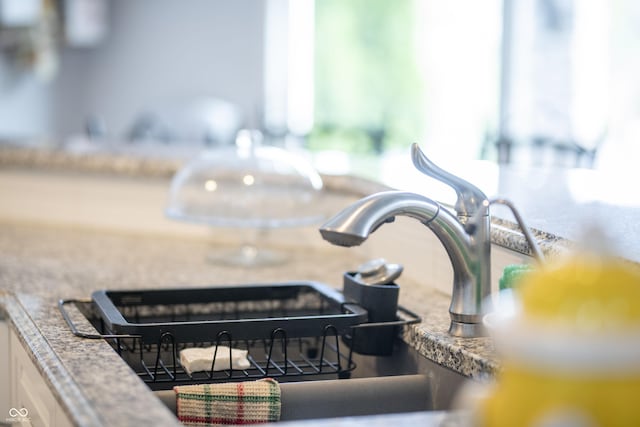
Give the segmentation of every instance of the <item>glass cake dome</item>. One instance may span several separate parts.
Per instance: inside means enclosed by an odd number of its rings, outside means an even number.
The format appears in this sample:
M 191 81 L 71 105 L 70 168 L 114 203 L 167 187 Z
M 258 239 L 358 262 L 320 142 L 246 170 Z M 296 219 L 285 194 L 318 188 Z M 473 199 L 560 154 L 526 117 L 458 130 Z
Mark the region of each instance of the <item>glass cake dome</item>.
M 238 132 L 234 145 L 205 151 L 182 167 L 172 179 L 166 215 L 172 219 L 205 224 L 216 227 L 232 227 L 259 230 L 310 225 L 323 220 L 318 201 L 323 185 L 321 177 L 306 159 L 279 147 L 262 145 L 262 134 L 256 130 L 243 129 Z

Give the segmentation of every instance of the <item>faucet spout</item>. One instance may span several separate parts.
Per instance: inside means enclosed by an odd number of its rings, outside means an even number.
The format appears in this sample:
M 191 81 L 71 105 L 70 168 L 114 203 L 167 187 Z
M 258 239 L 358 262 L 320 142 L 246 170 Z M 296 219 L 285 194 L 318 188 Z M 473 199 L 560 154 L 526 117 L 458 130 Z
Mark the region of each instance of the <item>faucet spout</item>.
M 385 223 L 394 221 L 396 215 L 403 215 L 415 218 L 424 224 L 428 223 L 436 217 L 440 209 L 439 204 L 425 197 L 415 194 L 397 191 L 387 191 L 368 196 L 349 206 L 329 220 L 320 228 L 320 233 L 324 239 L 336 245 L 349 247 L 359 245 L 367 239 L 371 233 Z
M 459 194 L 463 195 L 464 204 L 458 203 L 458 217 L 438 203 L 420 194 L 400 191 L 389 191 L 377 193 L 366 197 L 352 204 L 327 221 L 319 230 L 324 239 L 336 245 L 345 246 L 356 246 L 361 244 L 378 228 L 384 224 L 393 221 L 397 215 L 415 218 L 431 230 L 443 245 L 452 264 L 454 274 L 451 302 L 449 309 L 451 320 L 449 331 L 451 335 L 462 337 L 475 337 L 484 335 L 482 324 L 484 299 L 490 294 L 490 222 L 488 212 L 475 215 L 472 228 L 464 225 L 468 222 L 469 209 L 460 208 L 487 198 L 480 190 L 456 177 L 455 185 Z M 437 169 L 437 175 L 445 177 L 448 184 L 454 176 Z M 414 146 L 414 155 L 421 152 Z M 436 170 L 429 162 L 430 171 Z M 420 162 L 427 164 L 422 158 Z

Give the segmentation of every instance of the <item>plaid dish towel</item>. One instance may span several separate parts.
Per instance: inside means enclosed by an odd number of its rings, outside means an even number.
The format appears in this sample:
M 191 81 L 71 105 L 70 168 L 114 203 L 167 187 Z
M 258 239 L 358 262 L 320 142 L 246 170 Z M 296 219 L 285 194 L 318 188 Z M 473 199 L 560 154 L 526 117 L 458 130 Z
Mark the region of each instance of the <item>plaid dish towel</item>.
M 210 384 L 179 386 L 174 387 L 177 400 L 177 411 L 178 419 L 186 426 L 200 427 L 204 426 L 235 425 L 263 423 L 279 420 L 281 408 L 281 396 L 279 384 L 275 379 L 267 378 L 258 381 L 215 384 Z

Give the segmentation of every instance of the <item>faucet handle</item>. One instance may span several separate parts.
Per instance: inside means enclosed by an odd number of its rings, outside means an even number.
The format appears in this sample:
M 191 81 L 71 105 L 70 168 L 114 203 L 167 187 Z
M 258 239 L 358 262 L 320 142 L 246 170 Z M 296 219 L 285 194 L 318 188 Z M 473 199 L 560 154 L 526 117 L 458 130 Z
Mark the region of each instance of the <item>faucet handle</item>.
M 417 143 L 413 143 L 411 148 L 412 152 L 412 160 L 414 165 L 419 171 L 448 185 L 456 191 L 457 197 L 455 208 L 458 217 L 471 217 L 480 210 L 488 212 L 483 203 L 487 200 L 487 196 L 478 188 L 474 185 L 465 180 L 442 169 L 430 160 L 422 151 Z

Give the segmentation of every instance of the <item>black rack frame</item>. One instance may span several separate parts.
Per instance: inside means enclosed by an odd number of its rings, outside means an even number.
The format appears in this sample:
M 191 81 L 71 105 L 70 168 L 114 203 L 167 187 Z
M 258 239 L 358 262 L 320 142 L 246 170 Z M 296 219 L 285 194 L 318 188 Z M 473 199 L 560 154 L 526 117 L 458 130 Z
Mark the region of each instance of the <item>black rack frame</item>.
M 325 285 L 312 282 L 287 283 L 201 288 L 130 291 L 95 291 L 91 300 L 68 299 L 59 301 L 59 308 L 73 334 L 82 338 L 105 339 L 131 367 L 142 380 L 154 390 L 170 388 L 174 385 L 248 380 L 270 377 L 283 381 L 309 376 L 348 378 L 356 367 L 351 347 L 340 344 L 341 338 L 350 343 L 360 328 L 380 327 L 395 328 L 406 324 L 419 322 L 420 318 L 406 309 L 400 308 L 410 319 L 379 323 L 367 323 L 367 311 L 357 304 L 345 301 L 342 294 Z M 179 351 L 185 348 L 215 346 L 211 370 L 188 374 L 179 363 Z M 250 368 L 242 370 L 233 368 L 230 360 L 228 369 L 213 371 L 220 345 L 248 350 Z M 85 315 L 99 333 L 85 333 L 78 330 L 64 307 L 71 303 L 83 303 Z

